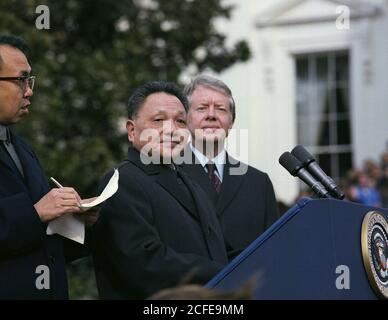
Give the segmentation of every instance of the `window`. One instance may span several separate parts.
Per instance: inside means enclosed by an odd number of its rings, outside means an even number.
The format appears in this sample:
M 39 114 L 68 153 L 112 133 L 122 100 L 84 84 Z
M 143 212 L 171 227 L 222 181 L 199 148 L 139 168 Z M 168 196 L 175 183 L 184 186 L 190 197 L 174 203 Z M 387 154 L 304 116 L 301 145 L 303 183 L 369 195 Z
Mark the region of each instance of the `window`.
M 350 114 L 349 83 L 349 66 L 348 51 L 301 55 L 295 56 L 296 64 L 297 88 L 297 118 L 298 144 L 302 144 L 313 154 L 324 171 L 336 180 L 345 176 L 346 172 L 352 167 L 352 148 Z

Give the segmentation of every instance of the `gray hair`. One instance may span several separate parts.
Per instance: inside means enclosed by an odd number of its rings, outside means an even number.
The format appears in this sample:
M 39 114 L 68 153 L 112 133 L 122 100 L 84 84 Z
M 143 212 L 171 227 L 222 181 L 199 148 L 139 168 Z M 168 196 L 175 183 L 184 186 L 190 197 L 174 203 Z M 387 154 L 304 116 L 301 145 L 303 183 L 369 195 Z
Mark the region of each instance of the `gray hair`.
M 230 110 L 232 114 L 232 119 L 234 123 L 236 115 L 236 110 L 235 102 L 233 98 L 232 93 L 229 87 L 222 81 L 213 77 L 206 75 L 199 75 L 193 79 L 190 83 L 186 85 L 183 91 L 187 98 L 189 102 L 189 108 L 191 105 L 191 96 L 196 89 L 200 86 L 208 87 L 217 91 L 221 92 L 229 97 L 229 104 Z

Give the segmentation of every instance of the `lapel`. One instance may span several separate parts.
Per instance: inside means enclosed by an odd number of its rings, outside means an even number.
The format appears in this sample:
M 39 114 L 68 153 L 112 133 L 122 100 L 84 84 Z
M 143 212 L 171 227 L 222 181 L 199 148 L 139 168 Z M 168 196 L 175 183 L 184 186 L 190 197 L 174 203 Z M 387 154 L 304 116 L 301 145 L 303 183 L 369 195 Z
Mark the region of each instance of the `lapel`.
M 19 173 L 19 178 L 23 181 L 29 191 L 31 198 L 35 201 L 39 200 L 41 197 L 49 191 L 49 187 L 46 180 L 42 169 L 39 164 L 38 160 L 32 150 L 25 145 L 18 137 L 11 132 L 12 142 L 21 162 L 25 176 L 24 180 Z
M 154 164 L 142 164 L 140 157 L 140 153 L 134 148 L 130 147 L 128 150 L 128 160 L 135 165 L 149 176 L 154 176 L 155 182 L 157 183 L 173 196 L 175 200 L 179 202 L 192 216 L 198 219 L 198 213 L 195 206 L 194 200 L 188 192 L 192 192 L 188 187 L 186 192 L 182 179 L 178 176 L 176 171 L 164 165 Z
M 209 197 L 214 205 L 215 207 L 217 204 L 219 196 L 216 191 L 212 185 L 208 175 L 207 174 L 199 161 L 191 150 L 190 147 L 188 152 L 189 156 L 185 158 L 184 170 L 189 176 L 194 177 L 196 181 L 201 187 Z
M 209 178 L 207 174 L 201 164 L 192 164 L 194 165 L 189 165 L 185 166 L 185 169 L 187 173 L 191 176 L 196 177 L 196 181 L 202 188 L 208 196 L 214 205 L 215 207 L 217 204 L 219 196 L 216 191 L 214 187 L 213 187 Z
M 186 186 L 192 196 L 196 210 L 197 215 L 203 228 L 203 230 L 207 230 L 209 223 L 207 216 L 209 214 L 208 210 L 203 204 L 203 200 L 199 198 L 198 192 L 196 191 L 194 186 L 187 175 L 181 170 L 180 170 L 178 166 L 179 173 L 178 174 L 180 178 Z
M 231 169 L 236 168 L 245 164 L 242 163 L 233 159 L 233 165 L 230 161 L 228 153 L 226 153 L 226 162 L 224 166 L 223 179 L 219 196 L 216 209 L 217 214 L 219 217 L 231 201 L 236 195 L 245 177 L 245 174 L 241 175 L 231 175 Z
M 206 207 L 206 203 L 197 190 L 198 186 L 195 186 L 187 175 L 182 170 L 178 170 L 180 176 L 193 196 L 196 205 L 203 234 L 207 244 L 208 251 L 211 257 L 215 260 L 223 263 L 227 263 L 226 253 L 222 234 L 213 210 L 214 210 L 210 203 Z
M 18 172 L 17 168 L 16 167 L 13 163 L 11 158 L 6 154 L 6 149 L 1 146 L 0 149 L 0 162 L 8 169 L 11 174 L 22 181 L 23 181 L 22 177 Z M 2 143 L 1 140 L 0 143 Z
M 244 164 L 232 158 L 232 164 L 229 156 L 226 152 L 226 162 L 224 166 L 223 179 L 219 195 L 215 190 L 207 174 L 204 169 L 190 149 L 191 160 L 187 157 L 185 158 L 186 162 L 184 169 L 190 176 L 195 177 L 197 182 L 209 197 L 215 206 L 217 215 L 219 217 L 227 207 L 230 202 L 235 196 L 239 189 L 245 177 L 245 174 L 241 175 L 231 175 L 230 173 L 232 168 L 237 168 L 246 164 Z

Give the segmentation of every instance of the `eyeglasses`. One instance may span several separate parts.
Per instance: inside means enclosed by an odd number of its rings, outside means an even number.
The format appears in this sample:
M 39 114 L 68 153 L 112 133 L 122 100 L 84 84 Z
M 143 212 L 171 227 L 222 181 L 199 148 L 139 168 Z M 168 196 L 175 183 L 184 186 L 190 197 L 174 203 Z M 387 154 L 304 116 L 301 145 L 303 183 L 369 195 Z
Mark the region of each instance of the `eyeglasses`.
M 19 85 L 23 91 L 23 93 L 25 93 L 27 89 L 27 85 L 31 90 L 33 90 L 35 81 L 35 76 L 22 76 L 18 77 L 0 77 L 0 81 L 18 81 Z

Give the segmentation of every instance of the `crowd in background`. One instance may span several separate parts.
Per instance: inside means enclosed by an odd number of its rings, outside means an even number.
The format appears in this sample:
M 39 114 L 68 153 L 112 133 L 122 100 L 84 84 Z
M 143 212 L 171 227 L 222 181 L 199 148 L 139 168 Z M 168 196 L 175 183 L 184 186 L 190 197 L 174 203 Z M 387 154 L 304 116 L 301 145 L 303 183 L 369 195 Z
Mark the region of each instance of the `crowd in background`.
M 374 207 L 388 208 L 388 152 L 384 152 L 381 156 L 378 162 L 370 159 L 365 160 L 362 167 L 358 169 L 352 168 L 348 171 L 346 175 L 340 182 L 340 188 L 345 192 L 345 200 L 351 201 Z M 311 189 L 305 188 L 305 184 L 295 200 L 296 203 L 301 197 L 315 197 Z M 290 207 L 282 202 L 278 202 L 280 214 L 285 213 Z
M 381 155 L 379 163 L 369 159 L 365 161 L 361 169 L 353 169 L 349 170 L 342 184 L 345 193 L 348 200 L 374 207 L 388 207 L 388 152 L 386 152 Z

